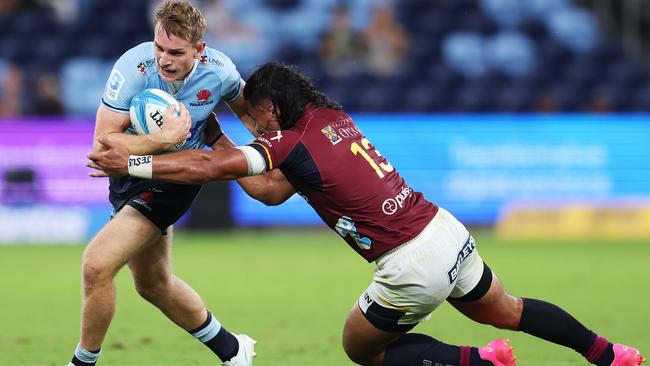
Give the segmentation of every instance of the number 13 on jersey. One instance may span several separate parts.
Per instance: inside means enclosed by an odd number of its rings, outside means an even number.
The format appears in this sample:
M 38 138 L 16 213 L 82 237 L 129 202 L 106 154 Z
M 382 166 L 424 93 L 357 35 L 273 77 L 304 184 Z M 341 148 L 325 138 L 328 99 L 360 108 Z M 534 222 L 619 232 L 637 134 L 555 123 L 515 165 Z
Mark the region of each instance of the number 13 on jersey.
M 384 159 L 384 162 L 375 162 L 375 160 L 383 157 L 378 150 L 374 149 L 366 138 L 362 138 L 360 146 L 357 142 L 353 142 L 350 146 L 351 152 L 355 155 L 361 155 L 375 171 L 379 178 L 384 178 L 385 174 L 383 173 L 389 173 L 394 170 L 393 166 Z M 376 157 L 370 157 L 372 152 Z

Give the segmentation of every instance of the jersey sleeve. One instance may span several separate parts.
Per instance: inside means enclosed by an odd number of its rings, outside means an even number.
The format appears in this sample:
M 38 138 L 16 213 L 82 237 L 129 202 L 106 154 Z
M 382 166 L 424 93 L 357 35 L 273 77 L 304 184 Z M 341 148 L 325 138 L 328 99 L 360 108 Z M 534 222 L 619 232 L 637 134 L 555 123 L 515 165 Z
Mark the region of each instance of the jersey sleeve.
M 116 61 L 105 86 L 102 102 L 107 108 L 118 113 L 128 114 L 131 100 L 135 94 L 144 88 L 146 81 L 144 76 L 137 69 L 139 52 L 135 49 L 131 49 L 124 54 Z
M 240 92 L 241 86 L 241 77 L 234 64 L 229 58 L 224 56 L 224 62 L 225 64 L 224 71 L 222 75 L 221 92 L 221 96 L 224 101 L 231 101 L 237 98 Z
M 283 131 L 279 131 L 266 133 L 259 137 L 250 144 L 249 145 L 259 152 L 265 161 L 266 165 L 267 171 L 277 168 L 286 163 L 294 156 L 291 152 L 293 151 L 299 141 L 299 135 L 292 131 L 287 130 Z

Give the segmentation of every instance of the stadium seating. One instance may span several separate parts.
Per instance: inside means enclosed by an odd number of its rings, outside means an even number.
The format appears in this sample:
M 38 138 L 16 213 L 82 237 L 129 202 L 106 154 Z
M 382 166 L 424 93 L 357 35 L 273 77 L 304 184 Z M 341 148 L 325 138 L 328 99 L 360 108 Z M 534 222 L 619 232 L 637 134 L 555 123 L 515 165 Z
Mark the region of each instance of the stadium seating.
M 245 78 L 262 57 L 297 64 L 324 90 L 351 110 L 372 111 L 494 111 L 532 112 L 539 98 L 563 98 L 555 104 L 560 111 L 582 111 L 590 108 L 592 99 L 607 100 L 616 111 L 641 111 L 648 106 L 650 85 L 647 73 L 624 56 L 619 47 L 602 32 L 594 15 L 569 0 L 436 0 L 407 0 L 395 2 L 395 15 L 409 34 L 409 46 L 401 69 L 393 75 L 377 77 L 362 72 L 347 79 L 329 73 L 319 58 L 319 44 L 334 9 L 342 3 L 348 6 L 353 30 L 362 31 L 369 23 L 375 1 L 300 0 L 225 0 L 238 20 L 259 27 L 262 38 L 251 47 L 243 47 L 238 43 L 221 42 L 222 50 L 238 64 Z M 105 69 L 126 49 L 151 38 L 152 29 L 148 16 L 154 3 L 123 0 L 97 0 L 83 3 L 86 14 L 66 24 L 59 24 L 51 14 L 30 10 L 0 15 L 0 52 L 3 58 L 35 72 L 54 70 L 60 72 L 63 102 L 73 114 L 93 114 L 98 101 L 89 97 L 97 95 L 96 90 L 103 88 Z M 219 40 L 215 38 L 213 46 L 220 49 Z M 82 107 L 82 100 L 95 106 Z M 73 71 L 73 67 L 81 67 L 85 72 Z
M 75 116 L 93 116 L 96 112 L 103 93 L 105 84 L 113 64 L 94 58 L 74 58 L 64 63 L 61 69 L 62 89 L 61 91 L 65 107 L 69 114 Z

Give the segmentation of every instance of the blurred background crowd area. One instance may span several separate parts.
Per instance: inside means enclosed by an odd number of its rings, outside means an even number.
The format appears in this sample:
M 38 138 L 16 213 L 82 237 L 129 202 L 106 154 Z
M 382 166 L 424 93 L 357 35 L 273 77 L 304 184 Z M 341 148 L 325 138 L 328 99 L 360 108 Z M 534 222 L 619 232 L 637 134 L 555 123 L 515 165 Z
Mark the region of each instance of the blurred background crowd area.
M 232 58 L 244 78 L 257 66 L 270 59 L 296 64 L 324 91 L 352 112 L 632 112 L 650 110 L 650 75 L 645 44 L 649 33 L 650 3 L 635 0 L 210 0 L 195 0 L 208 21 L 207 44 Z M 159 1 L 134 0 L 0 0 L 0 117 L 58 115 L 93 117 L 114 61 L 126 50 L 142 42 L 153 39 L 152 14 Z

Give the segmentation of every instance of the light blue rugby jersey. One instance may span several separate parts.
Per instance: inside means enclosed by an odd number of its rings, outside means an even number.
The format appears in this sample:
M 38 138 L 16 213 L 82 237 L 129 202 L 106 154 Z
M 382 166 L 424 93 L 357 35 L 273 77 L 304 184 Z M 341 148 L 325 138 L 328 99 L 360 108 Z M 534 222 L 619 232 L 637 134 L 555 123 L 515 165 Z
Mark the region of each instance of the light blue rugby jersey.
M 155 56 L 154 42 L 145 42 L 125 52 L 116 62 L 107 82 L 101 102 L 110 110 L 128 115 L 131 99 L 140 91 L 147 88 L 158 88 L 171 94 L 188 109 L 192 121 L 191 136 L 181 149 L 198 148 L 204 147 L 203 134 L 207 118 L 220 100 L 230 101 L 235 99 L 239 94 L 241 85 L 241 77 L 235 66 L 227 56 L 217 50 L 206 47 L 194 67 L 177 93 L 173 94 L 166 82 L 161 79 L 157 71 Z M 126 132 L 136 134 L 130 127 Z

